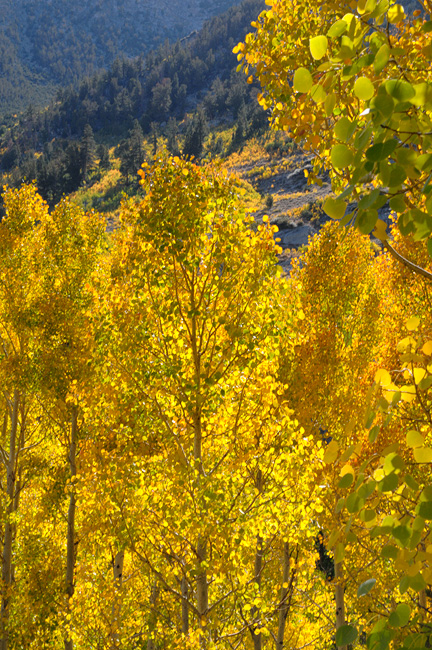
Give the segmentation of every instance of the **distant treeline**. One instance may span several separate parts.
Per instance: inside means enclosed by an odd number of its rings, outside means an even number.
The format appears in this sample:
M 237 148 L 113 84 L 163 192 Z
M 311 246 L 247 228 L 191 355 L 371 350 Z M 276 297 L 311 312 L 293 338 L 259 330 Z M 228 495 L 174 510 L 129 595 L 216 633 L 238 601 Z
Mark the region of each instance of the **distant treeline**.
M 57 202 L 62 195 L 74 191 L 86 177 L 92 160 L 97 157 L 105 166 L 109 164 L 107 153 L 102 147 L 97 152 L 93 135 L 113 136 L 120 141 L 118 152 L 124 161 L 123 172 L 128 176 L 139 157 L 131 154 L 132 141 L 136 144 L 140 128 L 145 133 L 158 131 L 166 136 L 173 152 L 179 147 L 177 139 L 178 123 L 188 113 L 196 113 L 185 132 L 184 154 L 199 156 L 207 121 L 224 115 L 237 122 L 236 137 L 239 141 L 250 132 L 264 127 L 267 118 L 255 100 L 257 87 L 247 84 L 244 74 L 236 72 L 237 60 L 231 49 L 251 29 L 250 24 L 263 8 L 263 0 L 245 0 L 242 4 L 206 22 L 200 32 L 173 45 L 168 42 L 146 56 L 133 60 L 117 59 L 109 69 L 83 81 L 77 89 L 71 87 L 58 92 L 56 99 L 46 110 L 39 112 L 30 107 L 12 128 L 4 129 L 0 143 L 0 170 L 11 185 L 19 184 L 23 178 L 37 181 L 40 192 L 51 203 Z

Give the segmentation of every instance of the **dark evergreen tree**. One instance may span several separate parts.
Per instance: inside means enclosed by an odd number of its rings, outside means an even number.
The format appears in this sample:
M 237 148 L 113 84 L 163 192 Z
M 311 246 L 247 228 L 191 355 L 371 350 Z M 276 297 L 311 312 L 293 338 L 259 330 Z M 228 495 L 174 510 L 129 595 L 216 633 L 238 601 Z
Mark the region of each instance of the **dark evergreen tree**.
M 150 133 L 152 144 L 152 155 L 156 157 L 158 146 L 159 127 L 157 122 L 152 122 L 150 126 Z
M 143 132 L 139 123 L 136 119 L 129 134 L 129 138 L 121 143 L 118 152 L 121 160 L 120 171 L 125 176 L 127 184 L 129 181 L 129 177 L 135 175 L 144 161 Z
M 168 150 L 172 155 L 176 156 L 180 154 L 178 139 L 178 127 L 176 119 L 171 117 L 168 121 L 165 131 L 165 134 L 167 138 L 167 146 Z
M 81 140 L 80 146 L 81 156 L 82 174 L 82 178 L 86 181 L 88 178 L 88 174 L 95 162 L 96 156 L 96 143 L 94 137 L 93 131 L 90 125 L 86 124 L 84 128 L 83 136 Z
M 204 110 L 199 108 L 189 123 L 187 127 L 183 149 L 183 156 L 199 158 L 203 150 L 204 139 L 207 133 L 207 122 Z
M 150 116 L 159 122 L 166 121 L 172 102 L 171 96 L 172 88 L 171 78 L 164 78 L 153 87 L 152 92 L 152 98 L 150 106 Z
M 109 151 L 108 147 L 102 144 L 100 144 L 97 149 L 97 155 L 99 159 L 99 167 L 102 169 L 106 170 L 110 169 L 110 164 Z
M 243 103 L 239 110 L 237 119 L 236 126 L 233 138 L 233 144 L 237 146 L 242 144 L 245 140 L 248 134 L 249 125 L 248 124 L 248 119 L 247 110 L 245 104 Z
M 81 145 L 76 142 L 72 142 L 67 146 L 65 153 L 65 157 L 63 165 L 62 183 L 62 193 L 69 193 L 77 190 L 85 178 L 84 175 L 83 154 L 82 143 Z M 94 157 L 92 159 L 94 162 Z

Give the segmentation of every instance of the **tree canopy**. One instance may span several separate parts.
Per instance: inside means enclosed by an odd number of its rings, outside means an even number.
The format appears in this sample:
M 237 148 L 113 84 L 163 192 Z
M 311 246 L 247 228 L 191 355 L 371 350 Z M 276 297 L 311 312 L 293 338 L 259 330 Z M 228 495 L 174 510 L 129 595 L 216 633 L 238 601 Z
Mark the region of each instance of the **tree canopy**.
M 273 128 L 286 130 L 306 149 L 315 154 L 315 164 L 309 180 L 319 182 L 319 172 L 329 169 L 335 196 L 327 199 L 324 208 L 327 214 L 345 224 L 353 221 L 362 233 L 373 233 L 389 247 L 386 222 L 379 218 L 378 210 L 388 202 L 402 233 L 424 243 L 432 256 L 432 184 L 431 129 L 432 93 L 430 34 L 432 27 L 429 17 L 430 2 L 423 2 L 423 8 L 407 14 L 402 5 L 384 0 L 316 2 L 311 6 L 301 0 L 266 0 L 270 8 L 262 13 L 253 25 L 257 29 L 234 49 L 247 74 L 256 75 L 263 87 L 259 100 L 262 106 L 271 110 Z M 354 214 L 349 206 L 353 201 L 357 205 Z

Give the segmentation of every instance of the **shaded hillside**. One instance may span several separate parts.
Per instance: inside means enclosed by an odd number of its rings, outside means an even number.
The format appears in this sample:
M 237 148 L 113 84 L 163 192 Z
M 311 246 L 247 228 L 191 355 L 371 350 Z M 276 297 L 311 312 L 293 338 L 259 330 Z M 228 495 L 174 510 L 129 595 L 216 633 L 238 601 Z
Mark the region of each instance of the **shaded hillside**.
M 206 22 L 201 30 L 192 38 L 161 46 L 147 55 L 133 60 L 117 59 L 108 71 L 102 72 L 82 82 L 78 88 L 59 91 L 56 100 L 44 111 L 27 110 L 10 129 L 5 129 L 0 141 L 0 171 L 3 175 L 3 181 L 16 186 L 23 179 L 36 180 L 43 196 L 53 204 L 64 194 L 74 191 L 87 176 L 86 170 L 89 164 L 85 134 L 92 138 L 113 142 L 130 139 L 135 123 L 145 132 L 153 131 L 155 136 L 164 134 L 172 144 L 171 149 L 175 150 L 178 129 L 187 128 L 184 155 L 200 156 L 206 120 L 223 117 L 238 122 L 237 140 L 242 140 L 251 125 L 256 129 L 266 122 L 265 116 L 254 99 L 258 88 L 247 84 L 245 75 L 236 72 L 237 60 L 231 49 L 250 29 L 250 25 L 263 7 L 263 0 L 246 0 L 241 4 Z M 132 144 L 126 144 L 123 149 L 126 173 L 135 172 L 140 163 L 140 155 L 130 154 Z M 186 113 L 197 111 L 197 117 L 188 125 L 179 126 Z M 100 159 L 104 157 L 101 150 L 96 157 Z M 93 150 L 97 143 L 90 143 Z
M 200 28 L 206 19 L 224 11 L 234 4 L 236 0 L 121 0 L 92 0 L 87 3 L 77 3 L 73 0 L 0 0 L 0 112 L 21 110 L 30 104 L 39 105 L 46 103 L 53 96 L 56 87 L 75 84 L 84 77 L 92 74 L 99 69 L 108 67 L 118 56 L 134 57 L 148 52 L 166 39 L 174 41 Z

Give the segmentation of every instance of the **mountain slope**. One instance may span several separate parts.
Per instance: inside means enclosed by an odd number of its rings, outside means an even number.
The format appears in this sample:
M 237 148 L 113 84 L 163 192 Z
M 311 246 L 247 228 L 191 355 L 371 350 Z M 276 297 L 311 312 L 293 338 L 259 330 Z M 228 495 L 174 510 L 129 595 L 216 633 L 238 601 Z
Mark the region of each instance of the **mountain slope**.
M 102 68 L 108 67 L 118 56 L 134 57 L 148 52 L 166 39 L 176 40 L 201 27 L 205 19 L 222 12 L 237 2 L 232 0 L 91 0 L 87 3 L 78 3 L 73 0 L 0 0 L 0 113 L 21 110 L 31 103 L 37 106 L 45 104 L 53 95 L 58 87 L 72 84 Z

